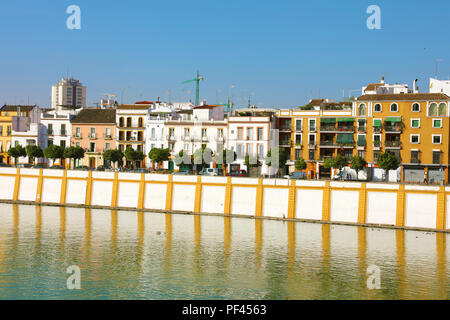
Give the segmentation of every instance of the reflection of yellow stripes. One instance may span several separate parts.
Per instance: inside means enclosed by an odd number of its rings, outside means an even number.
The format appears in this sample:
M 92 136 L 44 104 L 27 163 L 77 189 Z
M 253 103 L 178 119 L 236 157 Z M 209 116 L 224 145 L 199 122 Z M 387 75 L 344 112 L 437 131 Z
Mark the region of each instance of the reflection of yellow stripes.
M 396 222 L 396 226 L 401 227 L 403 227 L 405 223 L 405 189 L 404 185 L 400 185 L 399 188 L 397 195 L 397 203 Z
M 91 205 L 92 195 L 92 188 L 93 182 L 92 175 L 92 171 L 89 171 L 88 176 L 86 188 L 86 205 L 89 206 Z
M 255 212 L 255 216 L 258 217 L 262 217 L 263 215 L 263 200 L 264 194 L 263 185 L 263 181 L 260 177 L 260 179 L 258 179 L 258 184 L 256 188 L 256 197 Z
M 20 174 L 20 170 L 18 167 L 16 170 L 15 180 L 13 196 L 13 201 L 17 201 L 19 196 L 20 182 L 21 178 Z
M 37 188 L 36 195 L 36 201 L 37 203 L 41 203 L 42 202 L 42 198 L 43 182 L 43 169 L 40 169 L 39 172 L 40 172 L 38 178 Z
M 232 190 L 231 177 L 228 177 L 227 179 L 227 183 L 225 189 L 225 194 L 224 213 L 226 215 L 230 215 L 231 213 L 232 194 Z
M 168 179 L 166 195 L 166 200 L 165 209 L 168 211 L 172 210 L 173 188 L 173 176 L 171 175 L 169 175 Z
M 330 182 L 328 181 L 326 181 L 325 186 L 323 190 L 323 202 L 322 220 L 328 222 L 330 221 L 330 205 L 331 197 Z
M 145 186 L 146 188 L 145 179 L 145 174 L 143 173 L 141 173 L 141 179 L 139 183 L 139 187 L 138 204 L 138 209 L 142 209 L 144 208 L 145 194 Z
M 63 178 L 62 180 L 61 187 L 60 204 L 65 204 L 66 202 L 67 184 L 67 170 L 64 170 Z
M 367 203 L 367 199 L 366 184 L 362 182 L 361 187 L 361 188 L 359 192 L 358 213 L 358 221 L 357 219 L 358 224 L 365 224 L 366 222 Z
M 446 226 L 446 216 L 445 218 L 446 212 L 446 200 L 445 187 L 441 186 L 437 198 L 437 208 L 436 225 L 436 229 L 441 230 L 445 230 Z
M 111 207 L 116 208 L 118 203 L 118 193 L 119 185 L 118 174 L 116 171 L 114 174 L 113 186 L 112 187 L 112 192 Z

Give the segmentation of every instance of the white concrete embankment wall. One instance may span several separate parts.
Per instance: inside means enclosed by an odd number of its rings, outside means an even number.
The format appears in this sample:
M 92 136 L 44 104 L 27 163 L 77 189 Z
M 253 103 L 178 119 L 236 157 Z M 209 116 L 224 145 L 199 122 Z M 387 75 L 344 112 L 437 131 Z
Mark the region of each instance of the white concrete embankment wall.
M 293 181 L 281 179 L 266 179 L 170 175 L 35 169 L 0 168 L 0 201 L 29 202 L 40 204 L 75 205 L 120 208 L 129 208 L 141 210 L 181 211 L 188 212 L 293 219 L 312 221 L 366 225 L 378 225 L 446 231 L 450 229 L 450 217 L 447 216 L 450 191 L 449 187 L 368 183 L 316 181 Z

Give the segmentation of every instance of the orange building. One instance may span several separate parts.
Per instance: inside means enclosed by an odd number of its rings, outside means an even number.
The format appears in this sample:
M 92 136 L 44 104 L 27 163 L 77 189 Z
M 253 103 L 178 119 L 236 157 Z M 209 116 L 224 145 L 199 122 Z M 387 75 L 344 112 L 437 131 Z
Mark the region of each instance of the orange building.
M 103 151 L 116 148 L 115 132 L 116 110 L 114 109 L 93 109 L 88 108 L 80 111 L 77 116 L 71 120 L 72 131 L 71 146 L 80 146 L 85 149 L 85 157 L 75 166 L 82 165 L 87 166 L 91 168 L 95 168 L 102 165 L 109 165 L 103 161 Z

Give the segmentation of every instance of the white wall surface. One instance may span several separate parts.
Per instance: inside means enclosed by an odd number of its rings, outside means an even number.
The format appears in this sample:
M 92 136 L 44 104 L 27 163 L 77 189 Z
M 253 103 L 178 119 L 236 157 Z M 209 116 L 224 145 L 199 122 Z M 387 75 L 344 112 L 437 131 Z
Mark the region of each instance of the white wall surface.
M 36 178 L 29 178 L 21 177 L 19 191 L 19 197 L 18 197 L 20 201 L 35 201 L 36 199 L 36 195 L 38 179 Z
M 163 210 L 165 209 L 167 186 L 166 184 L 159 184 L 147 183 L 146 185 L 145 192 L 145 196 L 144 207 L 148 209 Z
M 86 194 L 86 185 L 87 185 L 86 181 L 78 180 L 72 180 L 68 179 L 67 186 L 66 199 L 66 203 L 71 204 L 85 204 Z
M 251 215 L 255 215 L 256 197 L 256 188 L 248 187 L 232 187 L 232 198 L 231 213 L 234 214 Z
M 112 192 L 113 182 L 103 181 L 93 181 L 92 186 L 92 191 L 91 204 L 93 205 L 106 206 L 110 206 L 111 204 L 112 196 Z
M 139 191 L 139 183 L 138 183 L 119 182 L 118 197 L 118 206 L 121 207 L 126 207 L 137 208 L 138 203 Z
M 15 177 L 5 176 L 0 176 L 0 199 L 5 200 L 12 200 L 13 198 L 15 179 Z
M 42 192 L 41 201 L 45 203 L 59 203 L 60 201 L 61 190 L 62 180 L 58 179 L 45 179 L 44 177 L 43 181 Z
M 202 191 L 202 197 L 201 212 L 210 213 L 224 213 L 225 201 L 225 187 L 217 186 L 203 186 Z
M 269 217 L 286 218 L 288 217 L 289 189 L 283 189 L 269 188 L 264 188 L 263 203 L 263 216 Z
M 416 194 L 411 193 L 406 195 L 405 218 L 405 226 L 409 227 L 436 228 L 437 201 L 437 195 L 429 194 Z
M 334 222 L 343 222 L 356 223 L 358 215 L 358 208 L 359 192 L 355 191 L 349 191 L 331 190 L 331 201 L 330 216 L 330 220 Z
M 367 213 L 366 222 L 370 224 L 376 224 L 395 225 L 396 221 L 397 192 L 367 192 Z
M 173 187 L 173 196 L 172 209 L 180 211 L 187 211 L 194 212 L 195 190 L 195 185 L 176 185 L 176 183 Z
M 301 219 L 322 220 L 323 206 L 323 190 L 315 190 L 299 189 L 297 190 L 296 207 L 296 218 Z

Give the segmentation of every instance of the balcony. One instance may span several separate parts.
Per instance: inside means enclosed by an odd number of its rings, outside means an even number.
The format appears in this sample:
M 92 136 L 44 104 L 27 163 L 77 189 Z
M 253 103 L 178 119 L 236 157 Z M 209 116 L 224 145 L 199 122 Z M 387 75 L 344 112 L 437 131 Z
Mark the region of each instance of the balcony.
M 401 147 L 401 142 L 399 141 L 385 141 L 385 148 L 396 149 L 400 149 Z
M 321 132 L 336 132 L 337 130 L 336 126 L 334 125 L 322 125 L 321 124 L 319 132 L 320 131 Z
M 297 149 L 301 149 L 302 147 L 302 143 L 300 142 L 296 142 L 295 145 L 296 150 Z
M 47 135 L 53 135 L 53 130 L 52 129 L 48 129 L 47 131 Z
M 380 127 L 375 127 L 374 125 L 373 130 L 373 132 L 376 133 L 381 133 L 382 132 L 382 128 Z
M 217 138 L 216 136 L 216 141 L 219 142 L 224 142 L 225 140 L 223 136 L 218 136 Z
M 291 130 L 291 126 L 289 125 L 290 126 L 285 125 L 281 125 L 283 126 L 280 126 L 279 131 L 290 132 Z
M 75 133 L 74 135 L 73 133 L 73 138 L 80 139 L 82 137 L 81 134 L 82 133 Z
M 296 126 L 295 129 L 296 132 L 302 132 L 303 130 L 301 126 Z
M 291 147 L 291 141 L 289 140 L 282 140 L 279 142 L 279 146 L 282 147 Z
M 375 150 L 379 150 L 381 146 L 381 142 L 380 140 L 377 140 L 373 141 L 373 149 Z
M 66 136 L 67 135 L 67 131 L 63 129 L 60 131 L 60 135 L 62 136 Z
M 338 125 L 337 127 L 337 131 L 342 132 L 353 132 L 355 131 L 355 127 L 354 126 L 342 125 Z
M 385 132 L 388 133 L 401 133 L 402 131 L 401 126 L 399 125 L 385 125 L 384 128 Z
M 359 134 L 360 133 L 364 133 L 368 131 L 367 130 L 366 126 L 359 126 L 358 129 Z
M 94 133 L 90 133 L 89 136 L 90 139 L 97 139 L 96 134 Z
M 310 142 L 308 145 L 308 148 L 311 149 L 315 149 L 316 147 L 316 143 L 314 142 L 315 143 Z
M 420 160 L 417 158 L 411 158 L 411 162 L 409 163 L 416 164 L 420 164 Z
M 210 139 L 206 136 L 202 136 L 201 139 L 202 142 L 208 142 L 209 140 Z
M 104 137 L 105 139 L 110 140 L 112 139 L 112 135 L 110 134 L 105 134 Z
M 175 137 L 172 135 L 171 135 L 167 137 L 167 140 L 170 141 L 175 141 Z

